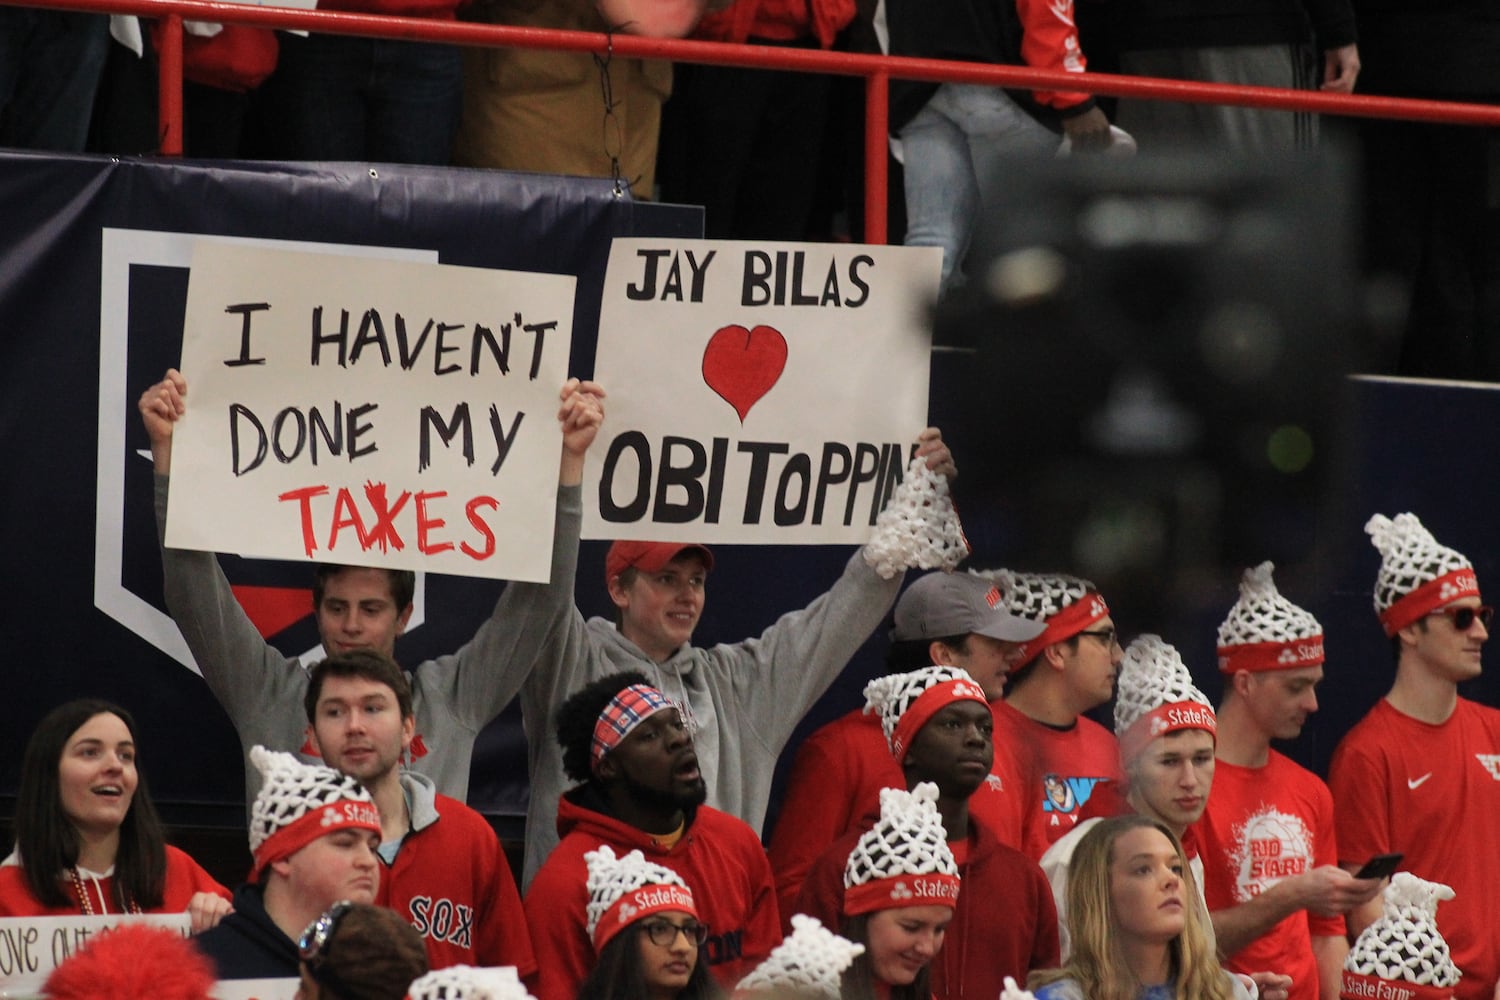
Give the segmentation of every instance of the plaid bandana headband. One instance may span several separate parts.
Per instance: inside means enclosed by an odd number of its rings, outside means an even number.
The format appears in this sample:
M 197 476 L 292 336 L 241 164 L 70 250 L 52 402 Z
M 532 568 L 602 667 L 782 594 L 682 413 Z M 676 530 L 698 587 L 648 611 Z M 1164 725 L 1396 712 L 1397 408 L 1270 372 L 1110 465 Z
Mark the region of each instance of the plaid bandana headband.
M 601 714 L 595 726 L 591 744 L 591 763 L 595 768 L 604 755 L 618 745 L 645 720 L 663 709 L 676 707 L 661 691 L 648 685 L 636 684 L 625 688 L 614 696 Z

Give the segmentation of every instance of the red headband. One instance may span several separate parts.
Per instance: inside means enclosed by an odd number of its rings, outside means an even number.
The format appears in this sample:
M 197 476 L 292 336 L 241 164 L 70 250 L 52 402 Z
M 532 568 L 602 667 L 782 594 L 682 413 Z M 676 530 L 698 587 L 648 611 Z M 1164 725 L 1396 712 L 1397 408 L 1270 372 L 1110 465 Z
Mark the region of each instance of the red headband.
M 1396 601 L 1378 616 L 1388 637 L 1392 637 L 1403 628 L 1426 616 L 1428 612 L 1438 609 L 1464 597 L 1479 597 L 1480 593 L 1475 570 L 1471 567 L 1461 567 L 1418 587 Z
M 596 952 L 602 951 L 609 940 L 632 924 L 646 917 L 660 912 L 675 911 L 685 912 L 696 920 L 698 916 L 691 891 L 683 886 L 665 884 L 650 884 L 622 893 L 600 918 L 594 930 L 593 941 Z
M 254 853 L 254 864 L 249 877 L 249 882 L 256 882 L 266 866 L 289 856 L 320 837 L 344 829 L 360 829 L 372 831 L 380 836 L 381 827 L 378 809 L 371 801 L 344 799 L 318 806 L 266 838 Z
M 1123 760 L 1133 759 L 1155 738 L 1177 731 L 1189 729 L 1203 730 L 1216 737 L 1216 717 L 1212 708 L 1195 701 L 1180 701 L 1161 705 L 1135 720 L 1120 737 L 1120 752 Z
M 890 738 L 890 749 L 898 763 L 903 761 L 911 741 L 917 733 L 937 712 L 956 701 L 971 700 L 989 707 L 983 691 L 972 679 L 960 677 L 933 685 L 921 693 L 899 718 Z
M 845 889 L 843 911 L 847 917 L 882 910 L 916 906 L 937 905 L 955 908 L 960 886 L 960 878 L 956 875 L 926 873 L 913 875 L 895 875 L 876 879 Z
M 1257 672 L 1305 668 L 1324 664 L 1323 634 L 1319 633 L 1308 638 L 1217 646 L 1220 672 L 1230 674 L 1243 671 Z
M 1066 640 L 1084 630 L 1093 623 L 1110 615 L 1108 607 L 1101 595 L 1096 592 L 1088 592 L 1078 600 L 1064 608 L 1046 620 L 1046 630 L 1039 636 L 1021 645 L 1017 661 L 1018 666 L 1025 666 L 1049 645 Z

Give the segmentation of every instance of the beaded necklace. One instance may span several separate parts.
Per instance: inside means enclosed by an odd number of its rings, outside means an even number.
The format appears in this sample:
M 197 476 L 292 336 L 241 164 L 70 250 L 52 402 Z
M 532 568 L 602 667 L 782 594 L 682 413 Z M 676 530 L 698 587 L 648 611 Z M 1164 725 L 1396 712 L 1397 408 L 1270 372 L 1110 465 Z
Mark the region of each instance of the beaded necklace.
M 80 875 L 78 867 L 74 865 L 69 870 L 72 882 L 78 895 L 83 913 L 88 916 L 95 915 L 90 896 Z M 143 913 L 140 906 L 132 900 L 128 908 L 129 912 L 137 914 Z

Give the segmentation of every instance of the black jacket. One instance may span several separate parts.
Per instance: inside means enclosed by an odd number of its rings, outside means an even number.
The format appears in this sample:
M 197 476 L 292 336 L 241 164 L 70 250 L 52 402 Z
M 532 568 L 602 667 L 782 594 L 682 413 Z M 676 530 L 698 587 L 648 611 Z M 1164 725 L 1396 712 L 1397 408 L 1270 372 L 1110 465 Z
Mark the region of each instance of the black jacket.
M 214 962 L 220 980 L 298 977 L 299 973 L 299 957 L 296 943 L 276 926 L 265 910 L 261 886 L 246 884 L 235 890 L 233 901 L 234 912 L 225 917 L 218 925 L 193 939 L 200 951 Z

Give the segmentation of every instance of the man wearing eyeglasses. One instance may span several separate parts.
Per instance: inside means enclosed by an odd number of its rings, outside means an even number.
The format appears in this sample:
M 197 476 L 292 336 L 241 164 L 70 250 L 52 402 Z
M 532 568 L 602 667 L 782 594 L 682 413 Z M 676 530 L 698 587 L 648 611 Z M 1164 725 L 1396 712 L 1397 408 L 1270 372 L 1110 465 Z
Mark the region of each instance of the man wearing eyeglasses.
M 1383 885 L 1379 878 L 1359 879 L 1338 866 L 1334 800 L 1322 779 L 1270 747 L 1272 739 L 1295 739 L 1318 706 L 1316 689 L 1323 679 L 1323 629 L 1313 615 L 1281 596 L 1272 578 L 1273 564 L 1266 562 L 1243 573 L 1239 598 L 1218 630 L 1218 653 L 1225 691 L 1217 714 L 1218 727 L 1213 791 L 1196 829 L 1204 870 L 1204 892 L 1226 969 L 1249 975 L 1268 969 L 1291 977 L 1290 1000 L 1337 1000 L 1347 949 L 1344 913 L 1375 898 Z
M 1441 921 L 1453 958 L 1463 975 L 1455 991 L 1458 1000 L 1491 1000 L 1500 976 L 1500 922 L 1493 914 L 1494 888 L 1500 885 L 1500 854 L 1480 839 L 1500 825 L 1500 711 L 1457 696 L 1457 684 L 1477 677 L 1494 610 L 1482 604 L 1475 568 L 1464 555 L 1437 542 L 1414 514 L 1375 515 L 1365 528 L 1383 558 L 1374 591 L 1375 609 L 1396 657 L 1396 678 L 1390 691 L 1341 741 L 1330 766 L 1330 786 L 1342 807 L 1337 818 L 1340 861 L 1351 870 L 1379 854 L 1404 853 L 1401 869 L 1456 889 L 1456 899 L 1443 903 Z M 1380 915 L 1378 899 L 1348 915 L 1351 936 Z
M 1118 746 L 1114 733 L 1083 714 L 1110 701 L 1123 651 L 1106 602 L 1091 582 L 1066 575 L 1023 573 L 1003 569 L 984 574 L 994 581 L 1010 614 L 1045 624 L 1040 635 L 1022 644 L 1010 672 L 1003 701 L 993 702 L 997 771 L 1009 760 L 1013 779 L 1031 800 L 1024 808 L 1023 849 L 1035 860 L 1087 815 L 1088 802 L 1108 784 L 1122 785 Z
M 586 854 L 606 845 L 619 857 L 638 849 L 649 861 L 677 872 L 692 892 L 698 919 L 708 926 L 700 954 L 715 979 L 729 991 L 782 941 L 771 872 L 758 836 L 740 819 L 705 804 L 708 792 L 692 737 L 677 706 L 638 671 L 609 674 L 573 692 L 552 717 L 565 771 L 577 784 L 561 796 L 555 826 L 561 838 L 528 887 L 523 903 L 541 973 L 537 1000 L 573 1000 L 597 960 L 588 920 L 592 889 Z

